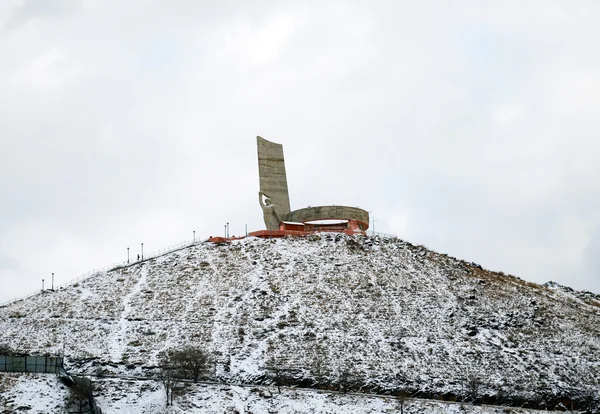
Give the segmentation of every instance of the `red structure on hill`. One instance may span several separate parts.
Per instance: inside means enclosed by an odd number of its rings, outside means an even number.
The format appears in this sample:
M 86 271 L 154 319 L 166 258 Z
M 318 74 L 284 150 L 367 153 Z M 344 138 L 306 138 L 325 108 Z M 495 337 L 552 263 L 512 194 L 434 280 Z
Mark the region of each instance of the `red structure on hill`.
M 365 210 L 355 207 L 334 205 L 328 206 L 309 207 L 297 210 L 291 211 L 288 190 L 283 151 L 282 145 L 257 137 L 258 160 L 260 184 L 259 203 L 262 208 L 266 229 L 249 233 L 250 236 L 265 238 L 273 238 L 289 236 L 303 237 L 318 232 L 335 232 L 347 234 L 364 234 L 369 226 L 369 213 Z M 221 242 L 231 241 L 236 238 L 211 237 L 208 241 Z

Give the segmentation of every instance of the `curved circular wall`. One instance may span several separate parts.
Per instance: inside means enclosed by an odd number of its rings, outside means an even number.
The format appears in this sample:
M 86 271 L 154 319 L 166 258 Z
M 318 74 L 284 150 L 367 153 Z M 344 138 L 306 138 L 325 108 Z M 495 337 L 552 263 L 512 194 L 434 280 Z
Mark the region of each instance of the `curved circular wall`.
M 311 221 L 326 220 L 354 220 L 358 222 L 362 230 L 366 230 L 369 226 L 369 213 L 365 210 L 356 207 L 342 206 L 318 206 L 316 207 L 309 207 L 292 211 L 283 218 L 284 221 L 304 223 Z

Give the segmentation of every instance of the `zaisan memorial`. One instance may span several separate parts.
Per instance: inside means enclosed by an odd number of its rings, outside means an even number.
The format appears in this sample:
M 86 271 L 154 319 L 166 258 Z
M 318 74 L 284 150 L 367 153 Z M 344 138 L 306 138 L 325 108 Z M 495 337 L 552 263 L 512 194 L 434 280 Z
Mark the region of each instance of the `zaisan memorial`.
M 257 143 L 260 189 L 258 195 L 264 218 L 266 229 L 250 233 L 251 236 L 266 237 L 301 236 L 321 231 L 338 232 L 349 234 L 364 234 L 369 226 L 369 213 L 365 210 L 355 207 L 334 205 L 326 206 L 308 207 L 291 211 L 283 149 L 281 144 L 275 143 L 258 136 Z

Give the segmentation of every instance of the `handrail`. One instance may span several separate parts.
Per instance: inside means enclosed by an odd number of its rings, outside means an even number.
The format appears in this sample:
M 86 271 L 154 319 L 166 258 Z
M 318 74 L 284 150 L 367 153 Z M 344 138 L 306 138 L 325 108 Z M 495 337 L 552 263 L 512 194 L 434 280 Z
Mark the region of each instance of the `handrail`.
M 60 289 L 69 286 L 73 285 L 99 273 L 109 271 L 118 268 L 132 266 L 184 248 L 190 246 L 208 241 L 208 239 L 197 239 L 195 240 L 188 240 L 151 252 L 143 260 L 130 261 L 130 264 L 126 261 L 116 262 L 105 266 L 101 268 L 91 270 L 66 282 L 56 286 L 54 290 Z M 5 307 L 10 304 L 18 302 L 42 293 L 45 291 L 36 291 L 27 295 L 0 303 L 0 308 Z M 367 236 L 377 236 L 383 238 L 398 238 L 398 236 L 391 234 L 376 232 L 367 232 Z
M 383 238 L 393 238 L 397 239 L 398 237 L 397 235 L 385 233 L 369 231 L 367 231 L 366 234 L 368 236 L 374 237 L 375 236 Z
M 130 261 L 130 264 L 126 261 L 116 262 L 105 266 L 101 268 L 91 270 L 55 287 L 54 291 L 80 282 L 96 274 L 112 270 L 118 268 L 133 266 L 164 255 L 168 254 L 186 247 L 205 242 L 209 239 L 197 239 L 195 240 L 188 240 L 151 252 L 142 260 Z M 0 308 L 43 293 L 45 290 L 43 291 L 37 291 L 24 296 L 0 303 Z

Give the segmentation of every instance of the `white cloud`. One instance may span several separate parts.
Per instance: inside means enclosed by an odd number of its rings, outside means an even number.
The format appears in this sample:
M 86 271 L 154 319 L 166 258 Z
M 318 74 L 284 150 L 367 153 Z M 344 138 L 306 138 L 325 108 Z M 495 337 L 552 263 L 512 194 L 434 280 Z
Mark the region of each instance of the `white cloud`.
M 598 186 L 600 179 L 600 118 L 598 114 L 600 51 L 595 43 L 599 36 L 600 4 L 596 1 L 469 2 L 447 5 L 436 2 L 328 2 L 324 3 L 236 2 L 113 2 L 91 1 L 40 4 L 32 2 L 1 3 L 0 72 L 0 190 L 4 197 L 0 209 L 0 267 L 11 288 L 0 292 L 0 300 L 37 289 L 39 275 L 53 271 L 65 278 L 123 258 L 125 248 L 144 242 L 156 248 L 198 235 L 219 234 L 227 220 L 236 234 L 264 226 L 255 195 L 258 187 L 254 135 L 261 135 L 284 144 L 293 207 L 328 203 L 358 205 L 374 212 L 377 231 L 394 233 L 437 250 L 539 282 L 551 279 L 600 292 L 600 282 L 584 270 L 587 246 L 600 222 Z M 2 265 L 16 259 L 20 266 Z
M 547 80 L 550 91 L 549 95 L 551 108 L 555 111 L 558 116 L 562 116 L 579 118 L 588 117 L 596 117 L 600 115 L 600 74 L 596 67 L 580 68 L 568 70 L 558 70 Z
M 45 88 L 49 87 L 54 88 L 62 87 L 71 80 L 77 77 L 80 71 L 77 67 L 70 62 L 64 52 L 56 48 L 51 48 L 40 55 L 15 74 L 12 78 L 13 87 L 28 88 Z
M 258 26 L 246 21 L 237 22 L 225 30 L 226 34 L 224 45 L 224 53 L 232 59 L 236 64 L 246 66 L 257 66 L 262 67 L 276 62 L 291 36 L 298 30 L 302 23 L 299 18 L 294 18 L 288 15 L 277 15 L 272 18 L 264 25 Z
M 492 114 L 492 119 L 501 126 L 504 124 L 511 124 L 522 119 L 526 114 L 525 108 L 520 104 L 515 104 L 507 106 L 501 107 L 494 110 Z

